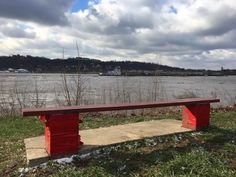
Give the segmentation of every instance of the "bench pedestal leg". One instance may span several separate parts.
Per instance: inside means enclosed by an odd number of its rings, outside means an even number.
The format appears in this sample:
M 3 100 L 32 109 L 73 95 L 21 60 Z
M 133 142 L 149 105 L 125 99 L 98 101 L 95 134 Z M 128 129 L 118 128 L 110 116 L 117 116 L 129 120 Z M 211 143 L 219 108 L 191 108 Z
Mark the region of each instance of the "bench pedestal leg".
M 197 105 L 191 105 L 183 106 L 182 111 L 182 126 L 186 128 L 191 128 L 189 129 L 197 130 L 206 127 L 208 127 L 210 122 L 210 104 L 199 104 Z
M 80 140 L 79 129 L 79 115 L 77 114 L 69 114 L 67 115 L 51 115 L 41 116 L 40 118 L 44 123 L 45 121 L 45 143 L 46 149 L 51 158 L 55 158 L 62 157 L 66 155 L 78 154 L 78 150 L 82 145 L 83 144 Z

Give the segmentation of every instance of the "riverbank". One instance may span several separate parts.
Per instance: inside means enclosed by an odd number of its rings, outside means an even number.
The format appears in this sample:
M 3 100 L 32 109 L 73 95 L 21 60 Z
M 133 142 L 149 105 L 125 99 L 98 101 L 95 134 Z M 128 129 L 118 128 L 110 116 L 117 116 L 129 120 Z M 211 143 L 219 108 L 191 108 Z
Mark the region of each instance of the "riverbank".
M 24 138 L 36 136 L 43 134 L 43 125 L 38 119 L 34 119 L 18 117 L 5 117 L 0 118 L 0 176 L 12 176 L 16 175 L 35 176 L 93 176 L 169 176 L 178 176 L 182 175 L 189 176 L 235 176 L 236 172 L 236 110 L 231 107 L 226 109 L 218 109 L 212 111 L 212 126 L 204 131 L 191 133 L 186 133 L 162 137 L 155 137 L 140 141 L 125 143 L 117 147 L 112 150 L 108 148 L 97 154 L 83 158 L 77 158 L 73 159 L 73 163 L 67 164 L 59 164 L 55 162 L 50 162 L 46 168 L 30 169 L 21 169 L 26 167 L 25 152 L 23 141 Z M 160 119 L 180 119 L 180 113 L 164 113 L 157 116 L 150 115 L 134 116 L 127 117 L 115 115 L 83 115 L 84 120 L 80 129 L 87 129 L 136 122 Z
M 181 76 L 201 76 L 212 75 L 216 76 L 229 75 L 236 75 L 236 69 L 231 69 L 219 68 L 220 70 L 193 69 L 187 69 L 158 64 L 152 63 L 133 61 L 102 61 L 97 59 L 85 58 L 81 57 L 62 59 L 51 59 L 43 57 L 39 57 L 18 55 L 13 55 L 11 56 L 0 56 L 0 71 L 4 71 L 7 70 L 12 72 L 20 67 L 26 71 L 26 70 L 32 73 L 61 73 L 62 71 L 68 73 L 77 73 L 79 68 L 80 73 L 88 74 L 89 73 L 109 73 L 118 68 L 120 69 L 122 75 L 136 75 L 140 76 L 152 75 L 176 76 L 176 75 Z

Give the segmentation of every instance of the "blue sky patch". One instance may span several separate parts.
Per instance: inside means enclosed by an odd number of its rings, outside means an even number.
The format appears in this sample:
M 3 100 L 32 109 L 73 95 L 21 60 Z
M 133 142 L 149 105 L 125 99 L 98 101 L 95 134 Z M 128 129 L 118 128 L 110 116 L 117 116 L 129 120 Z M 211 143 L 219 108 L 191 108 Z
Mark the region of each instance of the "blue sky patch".
M 88 1 L 90 0 L 75 0 L 75 1 L 71 9 L 71 12 L 77 12 L 81 10 L 84 11 L 82 10 L 88 9 Z
M 175 6 L 170 6 L 169 9 L 169 13 L 172 13 L 177 14 L 178 13 L 177 8 L 173 7 Z

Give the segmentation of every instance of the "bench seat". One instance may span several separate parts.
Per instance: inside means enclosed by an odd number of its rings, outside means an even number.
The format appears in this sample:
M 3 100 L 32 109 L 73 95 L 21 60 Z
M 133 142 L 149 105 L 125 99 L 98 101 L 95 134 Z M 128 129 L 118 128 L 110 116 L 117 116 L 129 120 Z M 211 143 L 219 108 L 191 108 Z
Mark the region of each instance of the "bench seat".
M 77 150 L 82 147 L 83 143 L 79 134 L 79 122 L 80 124 L 79 115 L 81 113 L 122 110 L 153 108 L 173 106 L 182 106 L 182 125 L 183 127 L 195 130 L 201 129 L 209 126 L 210 122 L 210 103 L 213 103 L 221 101 L 219 99 L 211 98 L 191 98 L 187 99 L 180 99 L 164 101 L 160 101 L 141 103 L 132 103 L 91 105 L 75 106 L 54 107 L 48 108 L 30 108 L 22 110 L 22 116 L 40 116 L 40 120 L 45 123 L 45 135 L 46 149 L 51 158 L 55 158 L 66 155 L 71 154 L 75 154 L 79 151 Z
M 56 107 L 46 108 L 35 108 L 23 109 L 22 112 L 23 116 L 33 116 L 48 115 L 63 114 L 67 114 L 93 112 L 111 111 L 122 110 L 140 109 L 149 108 L 165 107 L 172 106 L 190 105 L 203 104 L 207 104 L 221 101 L 219 99 L 209 98 L 191 98 L 189 99 L 180 99 L 165 101 L 148 102 L 138 103 L 132 103 L 112 104 L 105 104 L 93 105 L 73 106 Z

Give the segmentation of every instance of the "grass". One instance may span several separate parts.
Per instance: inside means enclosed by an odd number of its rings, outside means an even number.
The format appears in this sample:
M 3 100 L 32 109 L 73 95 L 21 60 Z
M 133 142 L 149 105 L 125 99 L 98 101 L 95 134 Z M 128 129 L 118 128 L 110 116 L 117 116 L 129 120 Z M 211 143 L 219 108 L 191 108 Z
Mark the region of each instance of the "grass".
M 125 124 L 135 122 L 139 122 L 152 120 L 156 119 L 155 120 L 170 118 L 168 119 L 180 119 L 180 117 L 181 117 L 179 113 L 175 114 L 160 113 L 158 116 L 149 115 L 135 116 L 130 116 L 112 115 L 104 115 L 100 114 L 96 115 L 83 115 L 80 117 L 83 121 L 83 122 L 80 127 L 82 129 L 86 129 L 104 127 L 116 125 Z
M 92 155 L 83 159 L 79 157 L 73 159 L 73 163 L 64 165 L 54 162 L 50 162 L 46 168 L 40 168 L 31 170 L 23 175 L 28 176 L 102 176 L 131 176 L 135 177 L 148 176 L 187 176 L 226 176 L 224 177 L 236 176 L 236 111 L 230 111 L 212 112 L 212 126 L 204 131 L 191 133 L 185 133 L 160 137 L 155 137 L 137 141 L 124 143 L 112 149 L 108 148 L 102 150 L 105 152 L 98 155 Z M 43 124 L 37 119 L 14 117 L 0 118 L 0 176 L 19 176 L 18 168 L 26 167 L 25 152 L 23 141 L 24 138 L 35 136 L 43 134 Z M 158 116 L 132 116 L 128 117 L 116 116 L 102 116 L 98 115 L 94 116 L 87 115 L 83 115 L 83 122 L 81 125 L 81 129 L 95 128 L 103 126 L 107 126 L 132 122 L 137 122 L 155 119 L 171 118 L 178 119 L 182 116 L 179 114 L 162 114 Z
M 0 120 L 0 176 L 12 175 L 16 175 L 17 173 L 17 169 L 23 166 L 25 166 L 26 161 L 25 158 L 25 152 L 23 140 L 28 137 L 35 136 L 39 135 L 43 133 L 43 125 L 36 119 L 30 119 L 19 117 L 1 117 Z

